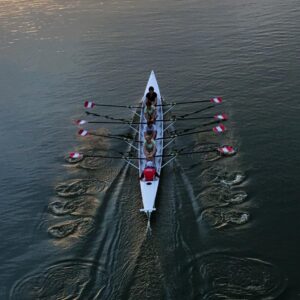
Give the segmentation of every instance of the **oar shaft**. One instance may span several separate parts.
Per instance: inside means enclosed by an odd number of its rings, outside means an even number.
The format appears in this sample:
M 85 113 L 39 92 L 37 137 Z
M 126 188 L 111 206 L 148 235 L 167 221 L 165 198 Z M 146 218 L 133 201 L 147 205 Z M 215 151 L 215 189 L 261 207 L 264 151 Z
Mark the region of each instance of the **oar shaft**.
M 141 106 L 126 105 L 122 105 L 106 104 L 94 103 L 95 106 L 108 107 L 123 108 L 140 108 Z
M 176 136 L 183 136 L 190 135 L 198 133 L 202 133 L 211 132 L 211 129 L 206 129 L 208 130 L 202 130 L 191 132 L 179 134 Z
M 210 129 L 206 129 L 208 130 L 203 130 L 195 131 L 187 133 L 181 133 L 172 135 L 169 137 L 156 138 L 156 140 L 172 139 L 173 138 L 183 136 L 190 135 L 198 133 L 202 133 L 209 132 L 212 130 Z
M 205 111 L 214 107 L 214 105 L 210 105 L 206 107 L 199 110 L 197 110 L 193 112 L 189 113 L 179 116 L 178 115 L 178 119 L 183 119 L 188 116 L 196 114 L 200 112 L 201 112 Z
M 179 105 L 186 104 L 201 103 L 206 103 L 211 101 L 209 100 L 197 100 L 193 101 L 179 102 L 177 102 L 173 104 Z

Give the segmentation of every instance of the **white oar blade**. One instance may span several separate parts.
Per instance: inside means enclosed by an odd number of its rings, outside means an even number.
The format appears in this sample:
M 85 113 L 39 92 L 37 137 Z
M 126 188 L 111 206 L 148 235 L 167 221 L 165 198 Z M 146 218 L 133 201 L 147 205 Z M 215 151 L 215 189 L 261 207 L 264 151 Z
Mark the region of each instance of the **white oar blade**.
M 221 154 L 226 155 L 232 155 L 236 153 L 235 149 L 231 146 L 222 146 L 224 147 L 217 148 L 217 149 Z
M 228 116 L 225 114 L 218 114 L 214 116 L 215 121 L 216 120 L 221 120 L 219 121 L 223 120 L 226 121 L 224 120 L 228 120 Z
M 88 135 L 88 131 L 83 129 L 80 129 L 78 132 L 78 133 L 80 136 L 84 136 Z
M 83 125 L 87 123 L 87 121 L 85 120 L 77 120 L 76 123 L 78 125 Z
M 69 155 L 69 157 L 73 159 L 82 158 L 83 156 L 84 155 L 78 152 L 71 152 Z
M 213 128 L 213 131 L 216 133 L 221 133 L 225 131 L 226 131 L 226 127 L 222 124 L 219 125 Z
M 219 104 L 222 103 L 222 98 L 220 97 L 213 97 L 215 98 L 211 98 L 210 101 L 215 104 Z
M 85 101 L 84 103 L 84 107 L 87 108 L 93 108 L 95 105 L 95 103 L 90 101 Z

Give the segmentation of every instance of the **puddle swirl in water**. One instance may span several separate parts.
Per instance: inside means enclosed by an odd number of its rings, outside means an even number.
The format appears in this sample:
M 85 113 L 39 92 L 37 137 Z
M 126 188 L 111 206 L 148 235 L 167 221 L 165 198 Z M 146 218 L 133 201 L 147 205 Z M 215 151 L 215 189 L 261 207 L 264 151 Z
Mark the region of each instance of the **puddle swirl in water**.
M 213 167 L 211 168 L 205 169 L 201 174 L 201 179 L 207 184 L 220 184 L 220 183 L 226 186 L 229 186 L 241 184 L 244 181 L 246 177 L 245 175 L 239 172 L 232 172 L 230 173 L 219 167 Z
M 247 197 L 248 196 L 246 192 L 242 191 L 235 191 L 226 198 L 223 200 L 227 203 L 234 204 L 239 204 L 244 202 Z
M 76 220 L 68 220 L 70 221 L 65 221 L 49 227 L 48 232 L 52 237 L 59 238 L 63 238 L 75 232 L 79 224 L 80 223 Z
M 107 283 L 107 276 L 99 266 L 92 262 L 81 260 L 68 260 L 70 261 L 59 262 L 54 265 L 49 267 L 42 272 L 34 274 L 24 278 L 15 284 L 11 291 L 10 296 L 10 300 L 25 300 L 42 299 L 46 300 L 71 299 L 79 299 L 81 294 L 83 293 L 90 280 L 91 273 L 91 269 L 93 269 L 93 279 L 96 281 L 92 288 L 89 285 L 88 295 L 89 295 L 88 299 L 93 299 L 97 296 L 103 295 L 105 287 Z
M 74 237 L 78 238 L 79 237 L 86 236 L 89 232 L 93 230 L 95 224 L 93 219 L 89 217 L 82 217 L 84 218 L 79 218 L 75 220 L 70 220 L 64 221 L 49 227 L 48 232 L 53 238 L 60 239 L 71 236 Z
M 199 271 L 201 279 L 199 280 L 200 286 L 198 293 L 199 299 L 209 300 L 224 299 L 228 300 L 241 299 L 254 299 L 267 300 L 274 299 L 286 289 L 287 280 L 280 272 L 277 267 L 267 262 L 258 259 L 237 257 L 218 253 L 212 253 L 199 258 L 197 262 L 197 267 Z
M 62 197 L 71 197 L 80 196 L 84 194 L 93 194 L 97 193 L 101 191 L 105 188 L 105 182 L 97 180 L 98 179 L 73 179 L 61 184 L 57 185 L 55 189 L 57 194 L 58 195 Z
M 239 190 L 240 191 L 232 191 L 230 188 L 226 187 L 216 187 L 214 186 L 207 189 L 206 189 L 198 195 L 199 201 L 200 201 L 202 206 L 205 207 L 219 207 L 231 205 L 239 204 L 243 203 L 246 199 L 247 197 L 247 193 L 243 191 Z
M 228 176 L 224 179 L 220 180 L 222 181 L 220 182 L 226 185 L 233 186 L 231 185 L 236 185 L 242 183 L 245 179 L 245 175 L 238 173 L 233 173 L 232 175 Z
M 110 159 L 106 159 L 94 157 L 87 157 L 78 164 L 78 166 L 84 169 L 89 169 L 93 170 L 109 168 L 107 167 L 111 166 L 111 161 Z
M 68 156 L 70 155 L 66 156 L 65 157 L 65 161 L 71 164 L 76 164 L 82 161 L 83 159 L 84 161 L 84 157 L 83 156 L 76 158 L 72 158 Z
M 49 212 L 57 216 L 63 216 L 68 214 L 75 215 L 94 215 L 95 211 L 99 204 L 99 200 L 97 198 L 90 196 L 83 196 L 85 197 L 73 198 L 62 198 L 60 199 L 58 198 L 50 203 L 48 207 Z
M 227 208 L 223 208 L 218 207 L 214 208 L 210 208 L 206 209 L 202 212 L 200 217 L 200 221 L 205 223 L 213 227 L 218 228 L 224 227 L 231 224 L 237 225 L 241 225 L 247 223 L 250 217 L 249 213 L 238 210 L 234 210 Z

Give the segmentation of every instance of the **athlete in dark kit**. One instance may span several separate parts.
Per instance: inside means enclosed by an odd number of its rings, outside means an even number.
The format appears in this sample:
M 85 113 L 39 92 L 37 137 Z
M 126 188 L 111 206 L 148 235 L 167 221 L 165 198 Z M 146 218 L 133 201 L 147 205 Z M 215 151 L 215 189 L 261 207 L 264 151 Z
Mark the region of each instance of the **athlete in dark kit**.
M 154 89 L 151 85 L 149 88 L 149 91 L 146 95 L 146 100 L 150 100 L 152 104 L 152 105 L 156 106 L 157 104 L 157 94 L 158 93 L 154 92 Z

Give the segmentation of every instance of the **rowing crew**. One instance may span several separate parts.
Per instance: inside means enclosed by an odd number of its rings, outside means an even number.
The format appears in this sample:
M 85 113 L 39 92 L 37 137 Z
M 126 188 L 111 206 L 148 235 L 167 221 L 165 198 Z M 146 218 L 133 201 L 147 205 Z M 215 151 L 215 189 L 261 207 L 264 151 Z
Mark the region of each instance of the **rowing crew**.
M 148 121 L 147 124 L 144 134 L 145 141 L 144 143 L 143 150 L 147 163 L 146 161 L 146 166 L 144 170 L 140 179 L 143 179 L 145 176 L 145 181 L 153 181 L 155 178 L 155 176 L 159 177 L 154 166 L 155 157 L 156 151 L 156 145 L 155 140 L 157 132 L 156 129 L 155 125 L 150 121 Z
M 144 115 L 147 122 L 151 121 L 151 122 L 155 123 L 156 117 L 156 112 L 157 98 L 157 94 L 158 93 L 154 92 L 154 88 L 151 86 L 149 87 L 149 91 L 146 95 L 146 105 L 144 109 Z
M 156 112 L 157 98 L 157 94 L 152 86 L 149 86 L 149 91 L 146 95 L 146 105 L 144 110 L 144 114 L 145 118 L 147 121 L 147 125 L 145 128 L 144 133 L 145 143 L 144 141 L 143 151 L 147 161 L 154 161 L 154 159 L 156 151 L 156 146 L 155 141 L 157 133 L 155 122 L 156 120 Z
M 146 160 L 146 166 L 139 180 L 145 179 L 145 181 L 154 181 L 155 177 L 159 177 L 159 175 L 156 171 L 154 163 L 155 159 L 156 150 L 156 145 L 155 140 L 157 135 L 157 131 L 155 123 L 156 119 L 156 115 L 157 95 L 152 86 L 150 86 L 149 91 L 146 95 L 146 105 L 144 110 L 144 114 L 146 121 L 147 119 L 147 124 L 144 130 L 144 136 L 145 142 L 144 140 L 143 150 Z

